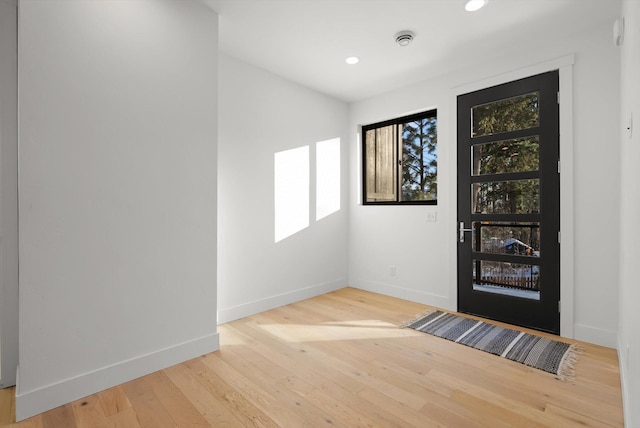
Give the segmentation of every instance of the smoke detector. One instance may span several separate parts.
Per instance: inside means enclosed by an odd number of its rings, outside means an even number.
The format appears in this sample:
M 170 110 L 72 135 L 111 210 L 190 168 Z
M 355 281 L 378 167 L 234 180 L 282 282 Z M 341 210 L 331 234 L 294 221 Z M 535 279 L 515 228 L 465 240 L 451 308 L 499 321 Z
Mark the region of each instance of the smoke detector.
M 399 46 L 404 47 L 410 44 L 414 38 L 415 34 L 411 31 L 406 30 L 404 31 L 398 32 L 395 36 L 395 41 Z

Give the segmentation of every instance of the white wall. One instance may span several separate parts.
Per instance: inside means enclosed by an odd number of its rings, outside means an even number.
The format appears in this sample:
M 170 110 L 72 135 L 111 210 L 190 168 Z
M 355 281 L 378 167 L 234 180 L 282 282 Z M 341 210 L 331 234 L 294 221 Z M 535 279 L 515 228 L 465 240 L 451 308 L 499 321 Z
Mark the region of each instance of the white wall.
M 550 46 L 523 46 L 523 54 L 471 66 L 465 70 L 454 71 L 445 76 L 375 97 L 352 105 L 350 122 L 351 128 L 437 106 L 439 125 L 438 158 L 438 207 L 361 206 L 359 143 L 354 134 L 350 139 L 351 192 L 350 211 L 350 285 L 450 309 L 456 309 L 456 236 L 455 232 L 456 208 L 455 96 L 460 87 L 470 87 L 481 81 L 504 82 L 542 64 L 563 56 L 576 54 L 572 72 L 573 109 L 573 182 L 575 193 L 564 192 L 563 203 L 574 203 L 575 216 L 567 221 L 575 227 L 575 242 L 563 241 L 564 245 L 575 248 L 575 293 L 572 328 L 576 338 L 610 346 L 616 346 L 618 294 L 618 242 L 615 221 L 619 213 L 618 200 L 619 132 L 618 128 L 619 70 L 619 53 L 611 41 L 611 27 L 607 25 Z M 436 210 L 438 220 L 434 223 L 427 222 L 427 211 Z M 387 269 L 391 265 L 396 266 L 396 276 L 390 276 Z
M 21 0 L 19 29 L 20 71 L 20 190 L 20 362 L 16 402 L 18 420 L 78 398 L 218 348 L 216 316 L 217 15 L 198 1 L 142 0 L 133 2 L 60 0 L 56 2 Z
M 300 86 L 228 56 L 220 55 L 220 100 L 218 222 L 218 292 L 219 322 L 223 323 L 275 307 L 347 286 L 347 241 L 348 141 L 346 131 L 348 112 L 346 104 Z M 274 155 L 279 152 L 309 145 L 310 162 L 309 227 L 279 242 L 274 240 Z M 341 138 L 341 210 L 320 220 L 315 221 L 315 143 L 334 138 Z
M 17 3 L 13 0 L 0 0 L 0 388 L 15 385 L 16 370 L 18 362 L 18 285 L 17 186 Z
M 574 169 L 575 191 L 574 195 L 575 267 L 575 338 L 615 348 L 618 327 L 619 277 L 619 242 L 616 224 L 620 209 L 619 178 L 620 131 L 619 127 L 620 107 L 620 53 L 612 41 L 612 21 L 583 40 L 587 45 L 578 51 L 576 58 L 574 89 Z
M 640 74 L 640 3 L 634 0 L 624 0 L 622 12 L 625 23 L 625 35 L 622 47 L 621 86 L 621 121 L 620 126 L 622 130 L 621 143 L 621 185 L 620 236 L 620 310 L 619 353 L 622 376 L 623 396 L 625 412 L 625 425 L 630 427 L 639 426 L 640 420 L 640 338 L 637 330 L 640 325 L 640 312 L 638 308 L 640 297 L 638 274 L 638 262 L 640 258 L 640 249 L 637 229 L 640 222 L 640 193 L 637 188 L 640 181 L 640 169 L 637 165 L 640 161 L 640 83 L 637 78 Z M 634 123 L 631 136 L 626 130 L 631 115 Z

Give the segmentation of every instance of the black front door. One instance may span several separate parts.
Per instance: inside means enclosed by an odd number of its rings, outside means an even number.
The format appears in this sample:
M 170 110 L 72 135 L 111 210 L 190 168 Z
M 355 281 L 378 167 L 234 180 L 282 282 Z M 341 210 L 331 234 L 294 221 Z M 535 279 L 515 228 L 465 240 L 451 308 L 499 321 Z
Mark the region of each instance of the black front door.
M 560 329 L 559 201 L 559 135 L 558 72 L 550 72 L 459 96 L 457 104 L 458 126 L 458 311 L 558 334 Z

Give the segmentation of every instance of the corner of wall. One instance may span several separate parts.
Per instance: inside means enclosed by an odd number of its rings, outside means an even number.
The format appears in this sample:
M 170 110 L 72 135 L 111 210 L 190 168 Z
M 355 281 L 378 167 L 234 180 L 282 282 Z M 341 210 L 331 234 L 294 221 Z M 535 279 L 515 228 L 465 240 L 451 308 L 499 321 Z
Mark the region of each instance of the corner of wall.
M 640 320 L 640 315 L 637 310 L 637 303 L 640 296 L 637 286 L 637 262 L 640 252 L 634 235 L 622 232 L 635 228 L 640 218 L 640 201 L 637 197 L 637 183 L 640 174 L 637 168 L 637 162 L 640 157 L 640 132 L 636 129 L 629 133 L 632 117 L 637 124 L 640 113 L 640 85 L 637 78 L 640 67 L 640 57 L 637 52 L 640 45 L 640 3 L 634 0 L 622 0 L 621 16 L 624 21 L 623 39 L 621 44 L 620 117 L 621 140 L 620 197 L 620 216 L 618 224 L 620 241 L 619 312 L 619 327 L 617 348 L 618 352 L 625 426 L 634 427 L 640 423 L 640 409 L 637 405 L 640 397 L 640 339 L 636 330 Z
M 632 416 L 631 411 L 633 407 L 630 400 L 629 391 L 630 386 L 627 381 L 630 377 L 628 366 L 629 362 L 623 344 L 625 341 L 621 330 L 619 332 L 617 339 L 617 346 L 616 348 L 618 357 L 620 373 L 623 407 L 623 415 L 625 423 L 625 426 L 633 426 L 631 422 L 632 420 Z

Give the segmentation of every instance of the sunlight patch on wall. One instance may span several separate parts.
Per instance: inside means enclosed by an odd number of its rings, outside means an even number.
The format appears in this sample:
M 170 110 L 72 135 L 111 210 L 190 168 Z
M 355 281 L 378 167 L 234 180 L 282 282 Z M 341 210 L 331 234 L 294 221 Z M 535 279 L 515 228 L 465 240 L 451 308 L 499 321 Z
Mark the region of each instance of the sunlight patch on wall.
M 319 220 L 332 214 L 340 210 L 340 138 L 332 139 L 316 143 L 316 220 Z
M 309 145 L 298 148 L 275 153 L 274 158 L 274 194 L 275 216 L 275 242 L 278 242 L 304 229 L 309 227 Z

